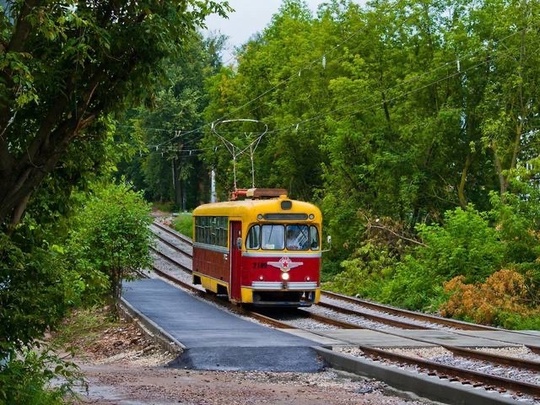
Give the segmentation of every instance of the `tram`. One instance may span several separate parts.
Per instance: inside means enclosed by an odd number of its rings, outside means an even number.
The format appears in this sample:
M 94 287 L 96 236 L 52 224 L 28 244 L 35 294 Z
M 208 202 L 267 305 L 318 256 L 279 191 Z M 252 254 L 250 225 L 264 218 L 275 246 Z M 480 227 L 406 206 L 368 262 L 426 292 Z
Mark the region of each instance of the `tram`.
M 241 305 L 251 305 L 261 307 L 307 307 L 319 301 L 322 248 L 321 237 L 322 213 L 315 205 L 305 202 L 289 199 L 286 190 L 253 188 L 237 191 L 231 201 L 204 204 L 193 210 L 193 284 L 201 285 L 208 291 L 220 295 L 226 295 L 231 302 Z

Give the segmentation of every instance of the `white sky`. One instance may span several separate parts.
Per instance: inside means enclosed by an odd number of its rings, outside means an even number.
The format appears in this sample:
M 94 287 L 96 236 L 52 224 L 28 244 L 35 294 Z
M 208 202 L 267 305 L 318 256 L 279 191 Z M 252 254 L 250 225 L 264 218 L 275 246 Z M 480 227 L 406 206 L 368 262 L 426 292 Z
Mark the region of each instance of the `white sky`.
M 215 15 L 210 16 L 206 21 L 207 31 L 212 34 L 222 34 L 229 37 L 227 49 L 225 50 L 223 59 L 225 63 L 231 58 L 234 47 L 244 44 L 254 34 L 263 30 L 270 22 L 273 15 L 278 12 L 282 2 L 281 0 L 228 0 L 230 5 L 236 11 L 228 15 L 228 19 L 224 19 Z M 324 0 L 305 0 L 310 9 L 315 12 L 318 5 L 324 2 Z

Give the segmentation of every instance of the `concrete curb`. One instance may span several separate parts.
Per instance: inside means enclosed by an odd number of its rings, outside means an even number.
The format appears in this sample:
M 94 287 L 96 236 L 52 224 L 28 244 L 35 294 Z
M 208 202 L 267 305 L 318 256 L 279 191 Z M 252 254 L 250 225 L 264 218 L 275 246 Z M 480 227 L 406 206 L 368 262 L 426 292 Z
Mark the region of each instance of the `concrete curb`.
M 185 351 L 186 347 L 180 342 L 144 315 L 139 312 L 122 297 L 120 304 L 120 308 L 124 313 L 128 317 L 138 324 L 144 334 L 161 347 L 171 353 L 178 355 Z
M 491 393 L 481 388 L 476 388 L 459 383 L 446 381 L 434 376 L 422 376 L 405 370 L 380 366 L 376 362 L 340 353 L 321 347 L 313 347 L 330 367 L 358 375 L 383 381 L 390 386 L 401 391 L 411 392 L 421 397 L 440 402 L 458 405 L 503 405 L 530 404 L 530 402 L 520 401 L 507 397 L 503 397 L 497 393 Z

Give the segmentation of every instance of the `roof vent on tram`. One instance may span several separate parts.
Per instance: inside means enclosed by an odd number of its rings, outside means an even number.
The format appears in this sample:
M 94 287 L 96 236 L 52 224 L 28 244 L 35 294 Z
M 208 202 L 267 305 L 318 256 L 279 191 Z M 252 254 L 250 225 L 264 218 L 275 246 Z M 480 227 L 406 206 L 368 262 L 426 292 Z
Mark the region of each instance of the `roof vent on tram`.
M 279 188 L 252 188 L 246 190 L 245 194 L 246 198 L 259 199 L 284 198 L 286 198 L 287 194 L 287 190 Z

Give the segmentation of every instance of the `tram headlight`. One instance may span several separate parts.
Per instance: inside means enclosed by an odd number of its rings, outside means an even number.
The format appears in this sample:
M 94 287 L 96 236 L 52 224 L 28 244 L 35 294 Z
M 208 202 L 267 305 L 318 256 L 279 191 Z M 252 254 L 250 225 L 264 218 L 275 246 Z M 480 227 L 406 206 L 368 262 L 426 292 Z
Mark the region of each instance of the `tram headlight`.
M 282 271 L 281 278 L 284 281 L 288 281 L 290 277 L 290 276 L 287 272 L 283 272 Z

